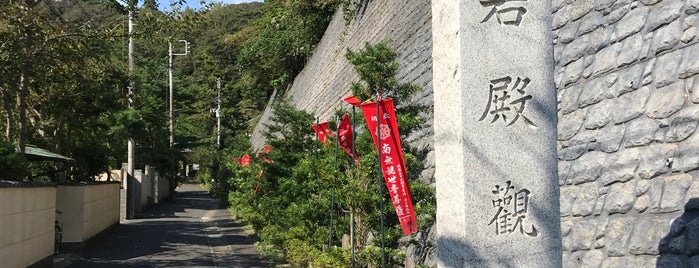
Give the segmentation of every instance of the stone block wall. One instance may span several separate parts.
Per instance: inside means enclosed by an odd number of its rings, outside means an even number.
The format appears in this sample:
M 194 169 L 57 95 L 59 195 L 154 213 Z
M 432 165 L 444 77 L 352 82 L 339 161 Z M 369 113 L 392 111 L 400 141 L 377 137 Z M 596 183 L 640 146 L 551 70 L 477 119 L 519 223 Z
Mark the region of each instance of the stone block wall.
M 337 11 L 304 70 L 296 77 L 290 89 L 282 96 L 276 96 L 288 99 L 294 106 L 320 117 L 320 121 L 334 120 L 334 111 L 342 106 L 349 111 L 351 107 L 343 102 L 343 98 L 351 94 L 350 84 L 360 81 L 352 66 L 345 57 L 346 50 L 359 51 L 367 42 L 373 44 L 386 40 L 392 40 L 390 47 L 400 54 L 397 59 L 400 65 L 397 76 L 399 82 L 416 84 L 422 87 L 421 91 L 415 95 L 413 101 L 432 106 L 432 73 L 431 8 L 429 0 L 382 0 L 380 1 L 367 1 L 349 25 L 345 25 L 342 10 Z M 434 166 L 433 155 L 431 154 L 432 142 L 431 114 L 425 115 L 427 122 L 425 129 L 410 136 L 408 142 L 419 150 L 426 153 L 426 168 L 421 177 L 424 181 L 433 182 Z M 264 145 L 263 132 L 271 114 L 271 105 L 268 105 L 252 135 L 251 141 L 255 149 L 261 149 Z
M 390 47 L 400 54 L 397 59 L 400 65 L 397 76 L 399 82 L 419 85 L 423 89 L 413 96 L 413 101 L 432 107 L 432 51 L 431 4 L 430 0 L 381 0 L 379 1 L 361 1 L 366 3 L 348 26 L 345 22 L 341 9 L 336 12 L 323 37 L 303 71 L 295 79 L 290 89 L 283 93 L 273 94 L 276 99 L 284 98 L 297 108 L 304 110 L 319 117 L 321 122 L 331 120 L 335 110 L 341 107 L 351 110 L 342 100 L 351 94 L 350 83 L 359 81 L 353 67 L 345 57 L 347 49 L 358 51 L 368 42 L 372 44 L 387 40 L 392 40 Z M 429 183 L 434 183 L 434 166 L 432 114 L 425 114 L 425 128 L 410 135 L 407 142 L 421 152 L 425 168 L 420 175 L 420 179 Z M 433 228 L 417 233 L 415 239 L 420 243 L 408 245 L 406 267 L 414 267 L 418 264 L 426 264 L 431 267 L 436 266 L 434 243 Z M 265 143 L 263 134 L 272 112 L 272 104 L 274 100 L 270 100 L 251 137 L 251 142 L 254 149 L 261 149 Z
M 561 216 L 564 249 L 563 262 L 566 267 L 674 267 L 699 267 L 699 262 L 699 199 L 699 135 L 696 130 L 699 119 L 699 45 L 697 34 L 699 0 L 610 0 L 582 1 L 554 0 L 552 4 L 559 122 L 558 134 Z
M 564 252 L 563 263 L 567 267 L 699 267 L 699 138 L 696 129 L 699 122 L 699 28 L 699 0 L 552 0 L 556 83 L 558 94 L 558 137 L 561 219 Z M 285 95 L 296 106 L 327 120 L 350 92 L 349 84 L 358 79 L 344 55 L 347 48 L 357 50 L 366 42 L 374 43 L 387 39 L 394 40 L 392 47 L 400 53 L 399 81 L 418 84 L 424 88 L 413 100 L 432 106 L 431 19 L 430 0 L 370 1 L 348 27 L 338 11 L 308 64 Z M 431 114 L 425 128 L 409 138 L 410 144 L 425 152 L 426 169 L 421 176 L 434 183 Z M 433 247 L 408 249 L 409 268 L 419 263 L 434 267 Z M 271 112 L 269 106 L 251 138 L 255 148 L 264 146 L 263 126 Z M 422 241 L 430 236 L 428 232 L 415 238 Z

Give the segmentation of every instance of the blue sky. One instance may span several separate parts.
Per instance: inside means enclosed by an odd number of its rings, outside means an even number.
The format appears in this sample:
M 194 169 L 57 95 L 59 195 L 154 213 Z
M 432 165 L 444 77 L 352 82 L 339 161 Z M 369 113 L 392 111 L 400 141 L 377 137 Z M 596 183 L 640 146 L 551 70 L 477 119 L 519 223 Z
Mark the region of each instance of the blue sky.
M 214 2 L 219 2 L 225 4 L 233 4 L 249 2 L 264 2 L 261 0 L 206 0 L 207 3 Z M 194 9 L 199 9 L 201 0 L 186 0 L 187 2 L 187 6 Z M 172 0 L 158 0 L 160 10 L 161 9 L 169 9 L 171 1 Z

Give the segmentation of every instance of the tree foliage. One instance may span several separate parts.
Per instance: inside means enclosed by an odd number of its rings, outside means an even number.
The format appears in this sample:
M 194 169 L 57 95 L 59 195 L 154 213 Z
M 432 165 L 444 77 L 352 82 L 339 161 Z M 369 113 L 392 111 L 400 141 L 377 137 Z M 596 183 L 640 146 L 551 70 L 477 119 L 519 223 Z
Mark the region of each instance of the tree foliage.
M 327 0 L 272 0 L 265 3 L 267 10 L 264 17 L 254 23 L 254 28 L 246 33 L 256 35 L 244 42 L 238 57 L 239 63 L 246 75 L 250 76 L 258 96 L 270 96 L 273 90 L 284 90 L 301 70 L 312 53 L 325 30 L 337 5 L 337 1 Z
M 213 102 L 211 91 L 213 82 L 218 76 L 223 82 L 223 114 L 229 119 L 222 122 L 224 138 L 239 136 L 237 132 L 246 133 L 248 126 L 246 122 L 259 113 L 260 106 L 253 106 L 238 112 L 237 106 L 260 102 L 234 90 L 233 85 L 237 79 L 235 46 L 225 41 L 227 36 L 235 34 L 263 14 L 262 3 L 235 5 L 210 5 L 199 11 L 178 9 L 184 1 L 175 1 L 170 12 L 158 11 L 156 1 L 146 1 L 143 7 L 133 9 L 135 15 L 136 70 L 132 77 L 126 71 L 127 41 L 126 13 L 136 5 L 134 0 L 118 1 L 37 0 L 1 2 L 0 7 L 0 86 L 2 108 L 0 114 L 3 140 L 16 144 L 19 149 L 29 143 L 75 158 L 75 179 L 87 179 L 111 168 L 118 168 L 126 159 L 126 140 L 130 135 L 136 142 L 136 167 L 153 164 L 166 173 L 174 172 L 168 140 L 167 101 L 167 43 L 187 38 L 193 45 L 193 55 L 175 58 L 173 69 L 175 89 L 176 139 L 175 162 L 186 161 L 180 150 L 211 145 L 213 128 L 210 110 Z M 126 90 L 130 77 L 135 81 L 134 109 L 128 109 Z
M 358 254 L 357 261 L 358 266 L 377 265 L 381 260 L 379 237 L 380 217 L 379 200 L 383 198 L 385 205 L 386 225 L 385 244 L 389 257 L 389 265 L 399 266 L 403 263 L 404 253 L 398 249 L 402 232 L 386 190 L 379 196 L 379 187 L 385 187 L 383 180 L 377 173 L 377 157 L 372 140 L 362 123 L 358 120 L 359 135 L 356 142 L 360 157 L 359 164 L 355 166 L 349 156 L 334 146 L 335 139 L 331 136 L 327 145 L 323 145 L 315 139 L 311 128 L 314 118 L 311 114 L 295 109 L 283 100 L 275 104 L 273 116 L 265 134 L 272 149 L 269 153 L 263 153 L 250 166 L 242 167 L 235 161 L 228 162 L 227 166 L 231 171 L 231 175 L 220 190 L 228 191 L 228 199 L 237 214 L 254 227 L 266 249 L 284 253 L 288 262 L 299 266 L 348 267 L 350 263 L 350 250 L 339 247 L 343 234 L 355 233 L 354 239 Z M 355 67 L 367 71 L 361 76 L 363 85 L 380 84 L 380 90 L 387 95 L 405 99 L 418 87 L 407 84 L 398 84 L 393 77 L 399 65 L 394 61 L 396 54 L 388 46 L 388 42 L 374 45 L 367 44 L 360 52 L 349 52 L 348 57 Z M 410 183 L 414 205 L 418 216 L 420 228 L 425 228 L 434 223 L 434 190 L 423 184 L 413 175 Z M 409 174 L 416 174 L 415 170 L 421 170 L 421 163 L 412 153 L 410 148 L 404 148 Z M 403 109 L 397 111 L 399 118 L 411 117 L 415 107 L 411 104 L 404 104 Z M 353 88 L 360 88 L 358 81 Z M 352 218 L 354 231 L 350 229 Z M 345 113 L 338 110 L 338 115 Z
M 95 175 L 126 163 L 126 138 L 134 138 L 136 146 L 136 168 L 151 165 L 171 177 L 189 164 L 198 164 L 197 178 L 221 198 L 227 199 L 236 212 L 256 229 L 264 250 L 282 252 L 289 262 L 305 266 L 348 267 L 350 260 L 349 250 L 340 247 L 343 234 L 354 233 L 359 266 L 375 265 L 380 258 L 379 228 L 382 214 L 377 205 L 379 200 L 386 200 L 386 242 L 390 264 L 399 265 L 405 255 L 398 249 L 401 230 L 386 193 L 379 196 L 380 182 L 373 143 L 367 131 L 360 128 L 356 143 L 360 157 L 358 165 L 333 145 L 333 136 L 325 146 L 317 142 L 310 127 L 315 116 L 294 108 L 283 101 L 276 103 L 274 114 L 266 135 L 272 150 L 268 153 L 251 152 L 249 136 L 272 92 L 286 90 L 313 52 L 337 7 L 358 1 L 340 0 L 269 0 L 265 2 L 233 5 L 209 4 L 200 10 L 182 9 L 183 0 L 174 1 L 167 11 L 160 10 L 156 1 L 146 1 L 138 8 L 135 0 L 86 1 L 72 0 L 15 0 L 0 2 L 0 88 L 2 94 L 0 158 L 4 178 L 23 179 L 35 165 L 28 164 L 13 150 L 31 144 L 74 158 L 72 179 L 89 180 Z M 362 80 L 352 84 L 352 93 L 367 101 L 378 92 L 396 101 L 399 129 L 402 139 L 424 122 L 418 116 L 425 108 L 412 103 L 410 97 L 418 89 L 415 85 L 399 83 L 395 77 L 399 65 L 388 41 L 345 54 Z M 413 200 L 421 229 L 434 222 L 434 192 L 416 179 L 422 165 L 413 149 L 404 147 Z M 136 69 L 132 75 L 127 70 L 127 13 L 135 14 Z M 171 96 L 174 100 L 174 149 L 169 144 L 168 101 Z M 256 160 L 250 166 L 242 167 L 234 160 L 247 152 Z M 174 53 L 183 54 L 185 49 L 179 40 L 188 40 L 190 54 L 173 56 L 170 66 L 168 45 L 172 44 Z M 130 80 L 135 84 L 134 96 L 126 96 Z M 169 95 L 169 74 L 171 70 L 173 94 Z M 128 97 L 134 97 L 129 109 Z
M 27 166 L 26 160 L 20 155 L 16 153 L 13 145 L 5 142 L 0 141 L 0 166 L 4 167 L 0 169 L 0 180 L 22 180 L 28 175 L 26 170 Z
M 385 41 L 372 45 L 366 42 L 364 48 L 356 52 L 348 50 L 345 57 L 354 65 L 354 69 L 360 77 L 361 81 L 351 83 L 351 88 L 354 95 L 364 100 L 375 98 L 376 94 L 380 93 L 383 98 L 393 98 L 396 106 L 397 121 L 399 126 L 399 132 L 404 138 L 409 133 L 418 128 L 423 124 L 420 113 L 425 112 L 428 107 L 411 102 L 411 95 L 420 90 L 419 86 L 407 83 L 399 83 L 396 76 L 399 65 L 395 60 L 398 54 L 389 47 L 391 41 Z
M 101 6 L 84 4 L 69 8 L 72 2 L 34 1 L 12 1 L 0 5 L 0 33 L 3 49 L 0 49 L 0 56 L 5 64 L 0 69 L 0 88 L 3 98 L 4 140 L 15 142 L 22 153 L 26 144 L 30 143 L 64 153 L 78 152 L 86 148 L 102 150 L 102 158 L 91 162 L 83 162 L 85 168 L 78 170 L 79 175 L 89 176 L 106 169 L 105 164 L 112 140 L 106 139 L 101 132 L 107 130 L 112 113 L 120 107 L 119 97 L 124 76 L 123 67 L 111 53 L 117 44 L 112 32 L 117 25 L 110 21 L 114 16 L 98 17 L 108 12 Z M 99 12 L 92 14 L 76 12 L 80 8 Z M 92 155 L 88 160 L 95 160 Z

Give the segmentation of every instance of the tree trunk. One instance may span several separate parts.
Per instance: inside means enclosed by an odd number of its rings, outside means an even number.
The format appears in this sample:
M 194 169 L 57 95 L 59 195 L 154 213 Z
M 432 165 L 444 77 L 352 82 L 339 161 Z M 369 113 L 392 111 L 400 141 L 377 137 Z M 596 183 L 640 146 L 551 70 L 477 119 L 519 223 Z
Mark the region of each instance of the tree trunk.
M 56 127 L 53 134 L 53 138 L 56 152 L 62 152 L 63 146 L 63 141 L 67 135 L 64 133 L 66 128 L 64 128 L 64 124 L 67 119 L 65 113 L 64 113 L 59 116 L 59 117 L 57 121 Z
M 17 94 L 18 116 L 18 127 L 19 131 L 18 136 L 18 144 L 21 154 L 25 154 L 25 148 L 27 140 L 28 131 L 27 122 L 27 111 L 26 99 L 28 95 L 30 73 L 32 65 L 34 53 L 33 53 L 32 48 L 34 48 L 34 30 L 35 25 L 30 22 L 28 24 L 24 24 L 24 29 L 22 29 L 24 37 L 23 43 L 24 43 L 24 58 L 21 66 L 20 73 L 19 90 Z M 28 10 L 33 8 L 41 2 L 41 0 L 25 0 L 25 5 Z
M 19 122 L 19 128 L 18 145 L 21 154 L 25 154 L 25 149 L 27 137 L 27 129 L 26 106 L 26 97 L 28 94 L 28 82 L 26 76 L 26 72 L 28 69 L 28 63 L 24 62 L 23 67 L 22 73 L 20 79 L 19 91 L 17 95 L 17 99 Z
M 14 119 L 14 115 L 12 107 L 12 102 L 11 93 L 6 89 L 0 86 L 0 92 L 2 96 L 2 100 L 3 108 L 6 114 L 5 137 L 6 141 L 11 143 L 14 137 L 14 126 L 15 122 Z

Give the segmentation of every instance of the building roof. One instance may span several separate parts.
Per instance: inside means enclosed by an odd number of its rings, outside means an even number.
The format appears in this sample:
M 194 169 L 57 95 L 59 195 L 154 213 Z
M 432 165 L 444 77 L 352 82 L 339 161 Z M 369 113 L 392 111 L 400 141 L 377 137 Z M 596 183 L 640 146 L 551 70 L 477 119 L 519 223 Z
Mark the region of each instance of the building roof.
M 25 156 L 28 160 L 33 161 L 31 160 L 38 161 L 73 161 L 73 159 L 47 150 L 30 145 L 25 145 Z

